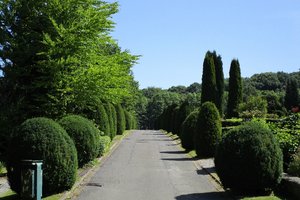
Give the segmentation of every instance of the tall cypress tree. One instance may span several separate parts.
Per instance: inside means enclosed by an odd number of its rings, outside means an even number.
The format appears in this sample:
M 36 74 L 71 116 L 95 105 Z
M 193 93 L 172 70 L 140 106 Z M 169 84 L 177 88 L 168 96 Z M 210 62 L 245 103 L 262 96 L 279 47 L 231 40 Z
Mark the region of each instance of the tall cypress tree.
M 201 105 L 207 101 L 210 101 L 216 104 L 216 97 L 217 89 L 216 80 L 215 69 L 214 60 L 212 54 L 209 52 L 207 52 L 205 57 L 203 65 L 202 82 Z
M 284 98 L 285 102 L 284 103 L 287 110 L 292 110 L 290 109 L 294 106 L 297 106 L 299 103 L 299 95 L 297 83 L 297 80 L 293 78 L 289 78 L 287 81 L 286 87 L 285 100 Z
M 229 75 L 230 75 L 229 80 L 229 91 L 228 98 L 227 113 L 227 117 L 231 118 L 232 117 L 238 117 L 238 113 L 237 108 L 238 110 L 238 106 L 242 101 L 242 82 L 241 78 L 240 65 L 238 60 L 233 59 L 231 63 Z
M 218 56 L 214 50 L 213 55 L 215 67 L 216 81 L 217 90 L 216 99 L 216 107 L 218 108 L 221 118 L 223 114 L 223 110 L 224 92 L 224 78 L 223 67 L 222 58 L 219 54 Z

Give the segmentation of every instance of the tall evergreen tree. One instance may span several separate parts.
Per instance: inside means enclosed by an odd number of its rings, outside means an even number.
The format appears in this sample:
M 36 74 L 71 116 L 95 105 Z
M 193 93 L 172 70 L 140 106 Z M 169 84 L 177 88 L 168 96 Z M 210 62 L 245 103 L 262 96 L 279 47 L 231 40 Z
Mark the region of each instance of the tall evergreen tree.
M 211 53 L 209 52 L 207 52 L 205 57 L 203 65 L 202 82 L 201 105 L 207 101 L 211 101 L 210 102 L 216 103 L 216 98 L 217 88 L 216 81 L 215 66 L 213 57 Z
M 292 107 L 295 106 L 299 105 L 299 95 L 297 83 L 297 80 L 293 78 L 289 78 L 287 81 L 286 86 L 286 91 L 284 101 L 285 99 L 284 103 L 287 110 L 291 110 Z
M 227 117 L 231 118 L 232 117 L 238 117 L 238 106 L 242 101 L 242 82 L 240 69 L 240 65 L 238 60 L 233 59 L 231 63 L 229 75 L 230 75 L 229 80 L 229 92 L 228 96 L 227 113 Z
M 215 51 L 212 53 L 213 57 L 215 66 L 216 82 L 217 87 L 216 102 L 216 107 L 218 108 L 221 118 L 223 114 L 224 90 L 224 80 L 223 65 L 222 58 L 219 54 L 218 56 Z

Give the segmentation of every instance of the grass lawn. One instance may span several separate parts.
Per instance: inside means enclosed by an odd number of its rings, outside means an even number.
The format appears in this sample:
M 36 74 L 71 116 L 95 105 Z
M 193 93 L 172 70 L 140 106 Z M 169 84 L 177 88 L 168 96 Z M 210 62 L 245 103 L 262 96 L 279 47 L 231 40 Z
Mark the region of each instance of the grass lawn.
M 0 200 L 17 200 L 19 199 L 15 192 L 14 192 L 11 190 L 8 191 L 0 195 Z M 41 199 L 45 200 L 59 200 L 61 196 L 61 194 L 57 194 L 55 195 L 54 195 L 47 197 Z

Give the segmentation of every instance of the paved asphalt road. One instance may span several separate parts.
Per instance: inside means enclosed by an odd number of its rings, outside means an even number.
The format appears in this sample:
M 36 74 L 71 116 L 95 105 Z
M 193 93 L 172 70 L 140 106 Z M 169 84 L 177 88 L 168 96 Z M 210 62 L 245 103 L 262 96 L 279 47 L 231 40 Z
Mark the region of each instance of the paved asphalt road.
M 76 200 L 175 200 L 218 199 L 225 199 L 224 194 L 217 191 L 211 178 L 202 170 L 197 170 L 192 160 L 188 158 L 186 154 L 168 137 L 158 131 L 136 131 L 122 141 L 120 145 L 104 163 L 99 170 L 88 183 L 84 187 L 81 193 Z

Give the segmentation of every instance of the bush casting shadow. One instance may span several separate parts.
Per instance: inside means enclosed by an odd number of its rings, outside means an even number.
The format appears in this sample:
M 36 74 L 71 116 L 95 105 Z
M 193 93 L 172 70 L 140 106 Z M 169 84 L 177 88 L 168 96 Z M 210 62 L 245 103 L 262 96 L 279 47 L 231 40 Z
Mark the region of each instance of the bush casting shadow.
M 209 192 L 207 193 L 197 193 L 181 195 L 174 198 L 177 200 L 218 200 L 231 199 L 226 192 Z

